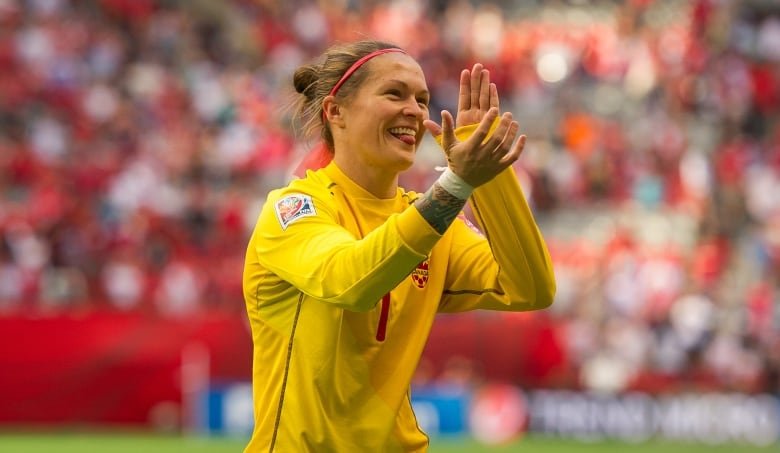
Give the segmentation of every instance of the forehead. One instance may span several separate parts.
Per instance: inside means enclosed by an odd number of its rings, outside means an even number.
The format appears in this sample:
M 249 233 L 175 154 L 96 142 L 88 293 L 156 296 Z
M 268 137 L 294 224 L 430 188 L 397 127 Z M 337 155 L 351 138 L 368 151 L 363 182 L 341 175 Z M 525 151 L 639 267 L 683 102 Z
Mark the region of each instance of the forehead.
M 374 58 L 367 63 L 366 68 L 370 71 L 365 80 L 364 85 L 380 84 L 390 80 L 399 80 L 406 83 L 415 89 L 428 89 L 423 71 L 419 64 L 411 57 L 402 53 L 388 53 Z

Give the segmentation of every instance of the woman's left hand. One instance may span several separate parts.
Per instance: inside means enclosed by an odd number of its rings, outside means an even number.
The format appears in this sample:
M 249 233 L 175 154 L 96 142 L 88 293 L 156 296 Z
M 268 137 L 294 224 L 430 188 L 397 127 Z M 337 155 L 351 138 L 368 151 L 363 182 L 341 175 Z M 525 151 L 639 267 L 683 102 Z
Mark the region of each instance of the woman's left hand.
M 479 123 L 491 108 L 499 109 L 499 100 L 496 85 L 490 82 L 490 72 L 480 63 L 476 63 L 471 70 L 465 69 L 460 73 L 460 80 L 458 105 L 455 123 L 456 128 Z

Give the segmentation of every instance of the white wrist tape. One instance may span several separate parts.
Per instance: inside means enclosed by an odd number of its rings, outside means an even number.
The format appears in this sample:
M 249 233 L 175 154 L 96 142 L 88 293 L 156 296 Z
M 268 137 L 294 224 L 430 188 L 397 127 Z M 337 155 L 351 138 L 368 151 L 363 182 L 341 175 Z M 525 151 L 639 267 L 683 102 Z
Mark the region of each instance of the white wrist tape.
M 474 189 L 474 188 L 466 182 L 449 168 L 446 168 L 445 170 L 438 179 L 437 182 L 443 189 L 452 195 L 462 200 L 467 200 L 470 196 Z

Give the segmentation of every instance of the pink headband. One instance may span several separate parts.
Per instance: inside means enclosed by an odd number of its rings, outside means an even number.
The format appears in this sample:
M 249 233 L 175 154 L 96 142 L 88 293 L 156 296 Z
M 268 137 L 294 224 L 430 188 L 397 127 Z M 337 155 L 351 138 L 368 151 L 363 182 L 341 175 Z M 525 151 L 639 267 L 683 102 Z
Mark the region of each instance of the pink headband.
M 353 73 L 369 60 L 375 57 L 386 53 L 397 52 L 406 53 L 405 51 L 399 48 L 386 48 L 384 49 L 376 50 L 364 56 L 355 62 L 344 74 L 331 90 L 329 95 L 335 95 L 339 89 Z

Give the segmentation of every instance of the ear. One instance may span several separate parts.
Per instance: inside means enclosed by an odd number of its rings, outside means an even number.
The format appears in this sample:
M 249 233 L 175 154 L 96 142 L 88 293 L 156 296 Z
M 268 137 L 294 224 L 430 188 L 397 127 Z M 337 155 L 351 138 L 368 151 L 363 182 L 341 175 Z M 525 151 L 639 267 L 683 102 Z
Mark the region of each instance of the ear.
M 323 98 L 323 111 L 326 118 L 331 123 L 331 127 L 335 126 L 339 127 L 343 127 L 344 123 L 343 115 L 341 110 L 339 104 L 336 103 L 335 96 L 330 95 Z

